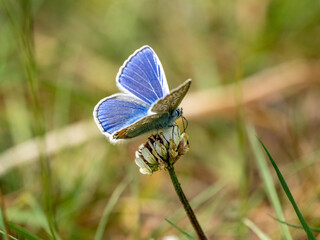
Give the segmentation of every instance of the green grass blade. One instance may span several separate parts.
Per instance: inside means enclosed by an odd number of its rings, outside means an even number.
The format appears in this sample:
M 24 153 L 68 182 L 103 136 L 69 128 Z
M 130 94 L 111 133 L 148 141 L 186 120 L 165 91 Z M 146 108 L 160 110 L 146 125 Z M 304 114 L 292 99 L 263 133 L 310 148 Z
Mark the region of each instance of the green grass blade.
M 302 229 L 304 228 L 300 225 L 293 224 L 289 223 L 286 222 L 271 216 L 273 219 L 281 223 L 291 227 L 296 228 Z M 310 227 L 311 230 L 316 232 L 320 232 L 320 228 Z
M 222 181 L 214 184 L 209 187 L 190 200 L 190 203 L 193 209 L 195 209 L 199 207 L 220 192 L 225 186 L 225 185 Z M 183 207 L 181 206 L 176 210 L 171 213 L 173 214 L 170 214 L 170 218 L 176 222 L 180 221 L 184 216 L 185 218 L 185 213 Z M 154 238 L 156 238 L 161 235 L 167 230 L 168 230 L 169 226 L 170 225 L 161 223 L 159 227 L 153 231 L 154 232 L 150 235 Z
M 259 238 L 259 239 L 264 240 L 272 240 L 264 233 L 250 220 L 246 218 L 246 219 L 243 220 L 243 223 L 251 229 Z
M 8 235 L 9 238 L 15 240 L 20 240 L 10 235 Z M 5 234 L 3 230 L 2 232 L 0 229 L 0 233 L 4 235 Z M 0 239 L 1 239 L 1 238 L 0 237 Z
M 97 229 L 94 240 L 102 240 L 103 238 L 103 234 L 110 215 L 118 200 L 120 196 L 124 190 L 131 180 L 131 178 L 126 178 L 119 184 L 112 194 L 105 208 L 102 216 Z
M 283 188 L 297 215 L 307 235 L 309 240 L 312 239 L 316 240 L 316 239 L 312 231 L 309 226 L 306 222 L 297 205 L 290 191 L 288 186 L 285 181 L 280 171 L 275 162 L 271 156 L 267 149 L 260 139 L 258 137 L 258 139 L 260 143 L 264 149 L 267 155 L 277 174 L 279 180 Z
M 254 130 L 252 126 L 251 125 L 247 125 L 247 132 L 250 143 L 257 162 L 257 164 L 261 177 L 262 178 L 266 188 L 266 192 L 271 203 L 274 209 L 276 214 L 279 219 L 285 219 L 284 216 L 280 201 L 277 194 L 275 185 L 268 167 L 267 162 L 263 153 L 255 136 L 256 135 Z M 291 240 L 292 240 L 292 238 L 289 230 L 287 226 L 283 225 L 280 225 L 283 235 L 284 239 Z
M 166 218 L 165 219 L 166 221 L 175 228 L 181 233 L 187 237 L 188 239 L 193 240 L 195 239 L 190 235 L 184 231 L 179 227 L 172 222 Z
M 22 236 L 26 239 L 31 240 L 42 240 L 42 239 L 35 236 L 28 232 L 24 229 L 18 226 L 13 224 L 14 223 L 8 223 L 9 227 L 12 231 L 17 233 Z
M 3 233 L 3 239 L 5 240 L 9 240 L 8 234 L 5 224 L 5 222 L 3 214 L 2 208 L 0 208 L 0 227 Z

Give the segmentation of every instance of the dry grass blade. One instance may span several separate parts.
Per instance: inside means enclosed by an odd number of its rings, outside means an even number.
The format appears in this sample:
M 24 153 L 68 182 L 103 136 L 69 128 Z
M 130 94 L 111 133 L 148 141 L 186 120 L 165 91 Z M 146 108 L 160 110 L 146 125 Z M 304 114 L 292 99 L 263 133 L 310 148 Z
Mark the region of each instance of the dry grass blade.
M 76 123 L 62 129 L 49 132 L 45 135 L 45 140 L 47 148 L 47 154 L 53 154 L 69 147 L 77 146 L 99 135 L 99 131 L 98 130 L 92 121 L 82 122 Z M 0 176 L 2 175 L 7 171 L 16 166 L 33 161 L 39 158 L 39 154 L 37 146 L 37 138 L 31 139 L 21 144 L 15 146 L 2 153 L 0 156 Z
M 292 95 L 319 82 L 320 76 L 320 63 L 316 61 L 314 62 L 310 62 L 301 60 L 287 63 L 262 71 L 250 77 L 246 78 L 241 81 L 242 89 L 242 104 L 245 105 L 253 102 L 262 101 L 276 101 L 280 95 L 283 98 Z M 235 84 L 231 84 L 223 87 L 213 89 L 200 91 L 195 93 L 188 94 L 186 98 L 183 100 L 182 104 L 186 117 L 193 120 L 204 119 L 208 119 L 215 115 L 219 115 L 230 114 L 230 112 L 235 112 L 238 104 L 235 93 Z
M 246 105 L 253 102 L 262 101 L 275 101 L 277 96 L 286 97 L 294 94 L 306 88 L 313 86 L 319 82 L 320 76 L 320 62 L 310 62 L 302 60 L 283 64 L 279 66 L 268 69 L 242 80 L 242 104 Z M 185 117 L 190 120 L 207 119 L 217 115 L 231 114 L 229 112 L 235 112 L 237 105 L 234 92 L 235 87 L 232 83 L 231 85 L 209 90 L 205 90 L 188 94 L 182 103 Z M 93 138 L 100 136 L 100 133 L 94 124 L 93 120 L 79 122 L 62 129 L 49 132 L 45 135 L 45 139 L 47 148 L 47 154 L 53 154 L 67 148 L 79 145 Z M 0 176 L 12 168 L 19 165 L 38 159 L 39 156 L 36 139 L 32 139 L 23 143 L 13 147 L 0 154 Z

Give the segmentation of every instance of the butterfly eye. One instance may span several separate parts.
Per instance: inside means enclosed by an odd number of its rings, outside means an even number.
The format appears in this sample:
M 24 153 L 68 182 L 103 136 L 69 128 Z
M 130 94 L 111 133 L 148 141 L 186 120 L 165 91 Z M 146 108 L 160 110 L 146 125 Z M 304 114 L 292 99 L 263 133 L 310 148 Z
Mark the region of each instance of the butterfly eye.
M 177 108 L 176 110 L 177 114 L 177 117 L 181 117 L 183 112 L 182 109 L 181 107 L 181 109 Z

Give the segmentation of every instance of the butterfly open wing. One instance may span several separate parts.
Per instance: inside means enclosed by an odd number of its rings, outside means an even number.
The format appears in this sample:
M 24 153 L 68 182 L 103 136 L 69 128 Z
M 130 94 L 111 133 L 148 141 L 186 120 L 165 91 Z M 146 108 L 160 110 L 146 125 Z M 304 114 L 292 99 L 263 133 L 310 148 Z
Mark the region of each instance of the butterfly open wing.
M 111 142 L 115 142 L 121 139 L 132 138 L 151 130 L 164 128 L 173 123 L 178 114 L 174 111 L 178 107 L 190 86 L 192 80 L 188 80 L 170 93 L 169 92 L 167 81 L 160 61 L 154 51 L 148 46 L 144 46 L 133 53 L 125 62 L 119 71 L 116 79 L 118 87 L 125 93 L 115 94 L 109 97 L 102 99 L 96 106 L 94 110 L 94 118 L 101 132 L 108 137 Z
M 116 132 L 145 117 L 148 115 L 148 111 L 150 106 L 146 104 L 142 101 L 130 95 L 126 94 L 116 94 L 109 97 L 102 99 L 96 106 L 94 110 L 94 118 L 102 133 L 108 137 L 112 142 L 113 138 L 112 135 Z
M 141 100 L 150 105 L 151 105 L 159 99 L 163 97 L 169 93 L 169 89 L 163 68 L 160 61 L 154 51 L 148 46 L 144 46 L 133 53 L 125 62 L 122 67 L 121 67 L 117 76 L 117 84 L 120 89 L 125 92 L 130 93 L 134 95 Z
M 172 112 L 173 110 L 177 109 L 186 94 L 190 87 L 191 83 L 191 79 L 187 79 L 183 84 L 174 89 L 167 95 L 163 98 L 159 100 L 152 106 L 151 111 L 151 112 L 156 113 Z
M 166 127 L 172 123 L 170 117 L 173 110 L 177 109 L 182 100 L 190 87 L 191 83 L 191 79 L 186 80 L 186 81 L 163 98 L 157 101 L 152 107 L 151 111 L 154 114 L 146 116 L 132 124 L 114 133 L 113 138 L 116 139 L 123 139 L 135 137 L 150 130 L 155 129 L 160 129 Z

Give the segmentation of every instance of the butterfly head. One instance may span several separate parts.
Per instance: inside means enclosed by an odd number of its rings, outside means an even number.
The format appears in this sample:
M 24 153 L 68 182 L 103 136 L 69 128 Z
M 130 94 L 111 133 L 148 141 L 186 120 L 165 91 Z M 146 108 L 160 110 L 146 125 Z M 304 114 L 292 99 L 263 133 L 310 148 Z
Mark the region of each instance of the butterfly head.
M 188 126 L 188 122 L 186 118 L 183 116 L 183 110 L 182 108 L 177 108 L 176 111 L 175 109 L 176 119 L 180 117 L 182 118 L 183 130 L 184 133 L 185 131 L 186 130 Z
M 183 118 L 183 112 L 182 108 L 179 108 L 175 109 L 175 110 L 171 112 L 170 117 L 170 121 L 169 125 L 173 124 L 176 120 L 177 119 L 181 117 Z
M 183 114 L 183 109 L 182 108 L 178 108 L 174 111 L 176 111 L 177 118 L 181 117 Z

